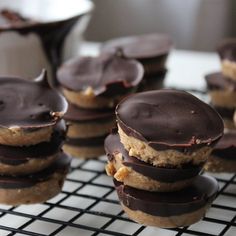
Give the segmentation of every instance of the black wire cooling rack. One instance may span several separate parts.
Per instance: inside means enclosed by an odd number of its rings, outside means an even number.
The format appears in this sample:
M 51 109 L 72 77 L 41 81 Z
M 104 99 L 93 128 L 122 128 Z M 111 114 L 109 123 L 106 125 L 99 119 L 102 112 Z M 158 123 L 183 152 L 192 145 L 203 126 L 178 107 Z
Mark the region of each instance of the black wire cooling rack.
M 220 174 L 214 175 L 219 182 L 220 188 L 219 194 L 203 220 L 195 224 L 188 227 L 172 229 L 163 229 L 151 227 L 145 227 L 130 221 L 120 207 L 112 182 L 111 178 L 106 176 L 104 169 L 106 161 L 105 156 L 98 159 L 83 160 L 73 159 L 71 172 L 67 177 L 63 190 L 57 197 L 42 204 L 27 206 L 10 207 L 0 206 L 0 236 L 21 236 L 25 235 L 38 236 L 85 236 L 89 235 L 94 236 L 98 235 L 101 236 L 109 235 L 118 236 L 150 236 L 154 235 L 167 236 L 185 236 L 189 235 L 210 236 L 236 236 L 236 174 Z M 201 97 L 205 100 L 203 93 L 196 94 Z M 196 91 L 192 91 L 195 95 Z

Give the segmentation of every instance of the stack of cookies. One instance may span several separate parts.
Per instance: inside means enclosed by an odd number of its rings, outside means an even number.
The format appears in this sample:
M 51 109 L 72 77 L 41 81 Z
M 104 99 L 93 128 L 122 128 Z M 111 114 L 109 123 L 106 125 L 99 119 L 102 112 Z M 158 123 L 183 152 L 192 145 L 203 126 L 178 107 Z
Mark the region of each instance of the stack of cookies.
M 108 156 L 108 164 L 106 167 L 107 174 L 114 177 L 114 182 L 122 207 L 131 219 L 145 225 L 149 225 L 167 228 L 186 226 L 194 223 L 201 219 L 215 197 L 218 190 L 218 185 L 215 179 L 207 176 L 203 176 L 199 175 L 213 147 L 223 134 L 223 123 L 221 118 L 212 108 L 195 97 L 185 92 L 181 92 L 176 90 L 159 90 L 149 92 L 139 93 L 124 99 L 119 103 L 116 109 L 116 114 L 118 129 L 118 133 L 115 129 L 105 140 L 105 149 Z
M 131 36 L 113 39 L 104 43 L 101 50 L 101 53 L 112 52 L 116 51 L 117 49 L 121 50 L 125 58 L 138 60 L 143 66 L 145 71 L 144 78 L 142 82 L 139 87 L 139 91 L 143 91 L 159 89 L 162 87 L 165 76 L 167 72 L 166 63 L 168 55 L 172 47 L 172 43 L 170 39 L 167 35 L 163 34 L 146 34 L 148 35 L 135 36 Z
M 69 125 L 66 142 L 63 148 L 64 151 L 75 157 L 90 158 L 98 157 L 104 153 L 104 139 L 114 125 L 115 124 L 114 109 L 116 105 L 121 98 L 134 91 L 140 83 L 143 77 L 143 68 L 141 64 L 134 60 L 125 59 L 116 53 L 104 54 L 97 57 L 83 57 L 69 61 L 60 68 L 58 72 L 58 80 L 61 86 L 62 91 L 69 103 L 69 109 L 65 116 L 66 121 L 68 121 Z
M 216 146 L 210 157 L 206 166 L 205 165 L 206 170 L 214 172 L 230 172 L 234 173 L 236 170 L 236 164 L 235 160 L 236 152 L 236 117 L 235 113 L 236 107 L 236 39 L 225 40 L 219 47 L 218 52 L 221 60 L 222 70 L 221 72 L 212 73 L 206 76 L 206 80 L 209 94 L 211 101 L 212 106 L 216 109 L 223 119 L 225 128 L 225 133 L 223 137 L 220 141 Z
M 61 151 L 62 144 L 65 137 L 66 128 L 65 122 L 61 119 L 67 108 L 67 104 L 64 98 L 48 86 L 45 70 L 41 76 L 34 81 L 28 81 L 23 79 L 2 77 L 0 79 L 0 203 L 13 205 L 28 204 L 43 202 L 54 196 L 60 192 L 66 175 L 69 169 L 70 163 L 70 158 Z

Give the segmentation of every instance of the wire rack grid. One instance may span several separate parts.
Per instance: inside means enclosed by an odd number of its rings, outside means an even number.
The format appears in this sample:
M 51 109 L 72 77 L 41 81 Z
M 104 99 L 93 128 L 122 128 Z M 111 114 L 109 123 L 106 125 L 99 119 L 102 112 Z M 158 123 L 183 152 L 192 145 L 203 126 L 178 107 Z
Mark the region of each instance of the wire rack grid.
M 0 236 L 21 236 L 25 235 L 36 236 L 89 236 L 103 236 L 107 235 L 120 236 L 150 236 L 154 235 L 167 236 L 188 236 L 192 235 L 207 236 L 236 236 L 236 174 L 214 174 L 220 185 L 220 191 L 212 206 L 204 218 L 199 222 L 188 227 L 171 229 L 163 229 L 152 227 L 146 227 L 135 223 L 128 219 L 120 206 L 116 193 L 113 187 L 112 179 L 105 174 L 104 167 L 106 160 L 105 156 L 98 159 L 82 160 L 74 159 L 72 163 L 72 169 L 65 182 L 62 192 L 54 198 L 42 204 L 33 205 L 29 206 L 25 205 L 16 207 L 0 206 Z M 207 98 L 203 92 L 190 91 L 205 100 Z

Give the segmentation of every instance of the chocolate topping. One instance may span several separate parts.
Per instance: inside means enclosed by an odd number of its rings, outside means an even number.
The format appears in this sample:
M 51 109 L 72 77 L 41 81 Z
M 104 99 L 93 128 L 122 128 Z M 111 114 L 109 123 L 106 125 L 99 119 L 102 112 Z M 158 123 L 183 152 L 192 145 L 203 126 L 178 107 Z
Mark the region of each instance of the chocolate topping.
M 113 52 L 118 49 L 122 49 L 123 53 L 126 58 L 139 59 L 143 59 L 162 56 L 168 54 L 172 46 L 172 43 L 170 39 L 167 35 L 161 34 L 148 34 L 150 35 L 135 36 L 131 36 L 115 39 L 108 41 L 104 44 L 102 48 L 102 52 Z
M 41 182 L 47 181 L 54 173 L 65 174 L 68 172 L 71 160 L 66 154 L 62 153 L 61 153 L 57 159 L 51 166 L 44 170 L 36 173 L 25 176 L 16 176 L 18 177 L 10 176 L 0 176 L 0 188 L 9 189 L 13 189 L 28 188 L 33 186 Z
M 137 86 L 141 81 L 144 73 L 143 68 L 141 64 L 134 60 L 127 60 L 113 54 L 104 54 L 97 57 L 83 57 L 76 59 L 71 60 L 63 65 L 59 70 L 57 74 L 58 75 L 58 79 L 62 86 L 68 89 L 75 91 L 83 91 L 90 87 L 92 88 L 94 93 L 96 96 L 101 95 L 113 96 L 125 93 L 129 89 Z
M 215 156 L 226 159 L 235 160 L 236 162 L 236 131 L 231 131 L 224 133 L 224 134 L 220 141 L 217 143 L 212 152 L 212 155 Z
M 90 12 L 92 8 L 92 4 L 83 1 L 79 9 L 77 0 L 71 0 L 66 2 L 53 0 L 44 1 L 43 3 L 39 0 L 33 2 L 41 7 L 35 8 L 31 0 L 18 0 L 16 1 L 4 1 L 4 3 L 0 18 L 0 32 L 15 31 L 22 35 L 36 34 L 41 41 L 45 53 L 52 67 L 52 72 L 55 79 L 56 77 L 56 70 L 62 62 L 63 47 L 66 37 L 79 20 L 82 17 Z M 50 82 L 55 86 L 56 80 Z M 42 7 L 46 7 L 46 11 L 41 10 Z M 2 3 L 0 6 L 2 9 Z M 31 58 L 35 60 L 35 57 Z
M 91 147 L 102 146 L 104 145 L 104 141 L 107 135 L 102 136 L 89 138 L 67 138 L 66 143 L 73 146 L 84 147 Z
M 93 122 L 100 123 L 105 122 L 108 120 L 113 120 L 115 117 L 114 110 L 112 109 L 107 109 L 103 110 L 99 109 L 100 110 L 92 109 L 86 109 L 80 108 L 72 104 L 69 104 L 69 106 L 67 112 L 64 116 L 64 118 L 68 121 L 76 122 L 78 123 Z
M 214 73 L 210 74 L 205 77 L 207 84 L 208 89 L 211 90 L 225 90 L 236 91 L 236 82 L 226 77 L 221 73 L 220 72 L 218 73 Z
M 216 142 L 223 134 L 223 121 L 215 110 L 197 98 L 186 92 L 174 90 L 159 90 L 157 91 L 153 91 L 135 94 L 123 99 L 116 109 L 116 113 L 118 124 L 127 135 L 134 137 L 147 143 L 156 150 L 175 149 L 184 152 L 189 152 L 196 148 L 203 146 L 210 145 Z
M 65 138 L 66 129 L 65 122 L 61 120 L 56 126 L 52 134 L 52 136 L 50 142 L 43 142 L 36 145 L 19 147 L 10 146 L 4 145 L 0 145 L 0 163 L 2 163 L 10 165 L 19 165 L 27 162 L 32 159 L 42 158 L 46 158 L 55 154 L 59 152 L 61 148 L 63 141 Z
M 234 39 L 228 39 L 224 41 L 223 41 L 218 48 L 218 50 L 217 50 L 219 54 L 219 55 L 222 60 L 227 59 L 227 60 L 235 62 L 236 60 L 236 40 Z
M 214 199 L 217 193 L 218 189 L 218 183 L 214 178 L 206 176 L 197 176 L 192 185 L 182 190 L 174 192 L 166 193 L 155 192 L 151 192 L 140 190 L 127 186 L 121 185 L 123 184 L 114 180 L 114 183 L 120 200 L 125 206 L 134 211 L 138 210 L 151 215 L 165 217 L 176 216 L 184 214 L 193 212 L 201 208 L 206 206 L 211 203 Z
M 155 180 L 170 183 L 178 181 L 192 178 L 199 174 L 202 168 L 201 166 L 191 166 L 191 165 L 184 167 L 180 169 L 172 168 L 163 168 L 155 167 L 152 165 L 144 162 L 134 157 L 129 156 L 128 152 L 125 150 L 119 139 L 119 135 L 117 133 L 115 134 L 111 134 L 106 138 L 105 143 L 105 149 L 109 159 L 111 162 L 116 153 L 121 153 L 123 158 L 122 164 L 125 166 L 132 168 L 133 170 L 145 176 Z
M 7 77 L 0 77 L 0 127 L 10 128 L 15 127 L 33 129 L 53 125 L 57 122 L 66 111 L 67 109 L 67 103 L 65 99 L 55 90 L 51 89 L 48 84 L 46 78 L 46 73 L 44 72 L 41 76 L 34 81 L 24 80 L 19 78 Z
M 226 118 L 232 120 L 233 120 L 234 112 L 235 112 L 235 108 L 230 108 L 215 106 L 212 107 L 220 114 L 222 118 Z

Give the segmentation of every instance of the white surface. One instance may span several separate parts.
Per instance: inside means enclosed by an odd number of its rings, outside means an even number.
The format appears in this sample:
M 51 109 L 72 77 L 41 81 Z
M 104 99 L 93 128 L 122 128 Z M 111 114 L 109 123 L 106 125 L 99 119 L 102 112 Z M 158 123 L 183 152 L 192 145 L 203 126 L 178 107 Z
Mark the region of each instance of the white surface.
M 101 215 L 95 215 L 87 213 L 74 220 L 72 219 L 80 212 L 76 208 L 82 209 L 89 207 L 91 211 L 96 211 L 108 214 L 120 214 L 122 210 L 120 205 L 112 202 L 102 201 L 94 205 L 97 197 L 106 199 L 117 200 L 115 191 L 111 192 L 109 186 L 113 185 L 110 177 L 103 173 L 104 167 L 103 163 L 93 160 L 89 160 L 85 163 L 81 160 L 74 160 L 72 164 L 73 168 L 81 164 L 81 170 L 76 170 L 67 176 L 71 180 L 67 180 L 63 189 L 65 192 L 50 200 L 45 204 L 39 204 L 31 206 L 18 206 L 13 211 L 35 215 L 42 214 L 42 218 L 46 221 L 38 220 L 30 223 L 30 217 L 13 216 L 8 214 L 0 217 L 0 225 L 4 225 L 8 227 L 18 227 L 29 221 L 29 223 L 26 227 L 22 227 L 23 230 L 39 233 L 43 235 L 49 235 L 61 226 L 55 222 L 46 222 L 49 218 L 59 221 L 70 221 L 74 224 L 86 225 L 90 227 L 101 228 L 111 219 Z M 212 70 L 219 68 L 218 60 L 215 54 L 208 54 L 174 51 L 169 60 L 168 65 L 170 72 L 167 79 L 166 84 L 172 86 L 182 84 L 187 87 L 195 88 L 204 86 L 202 75 Z M 210 220 L 203 220 L 189 227 L 190 230 L 218 235 L 224 229 L 225 225 L 218 223 L 210 222 Z M 105 229 L 131 235 L 141 226 L 132 222 L 121 220 L 116 220 Z M 231 221 L 235 215 L 234 211 L 227 209 L 221 209 L 221 207 L 213 207 L 208 212 L 206 216 L 212 219 L 218 219 L 222 221 Z M 62 229 L 56 236 L 88 236 L 93 234 L 93 232 L 71 226 Z M 147 227 L 138 235 L 143 236 L 174 236 L 178 232 L 151 227 Z M 226 205 L 230 207 L 235 207 L 235 198 L 230 196 L 221 195 L 213 202 L 219 206 Z M 82 54 L 96 54 L 97 46 L 87 44 L 82 49 Z M 236 184 L 231 184 L 223 191 L 226 193 L 236 193 Z M 236 236 L 236 227 L 231 227 L 224 236 Z M 233 174 L 221 174 L 216 177 L 229 181 L 232 178 Z M 0 236 L 8 235 L 9 231 L 0 230 Z M 51 209 L 49 203 L 57 203 L 57 206 Z M 64 196 L 74 191 L 72 195 L 63 200 Z M 10 207 L 4 206 L 0 206 L 1 209 L 10 209 Z M 63 206 L 69 206 L 73 209 L 63 209 Z M 103 184 L 105 187 L 97 187 L 96 184 Z M 224 186 L 224 182 L 220 182 L 220 187 Z M 100 233 L 99 236 L 103 236 L 108 235 Z M 21 236 L 26 234 L 16 234 L 16 236 Z M 185 233 L 184 236 L 193 235 Z M 124 213 L 121 217 L 127 217 Z M 83 186 L 83 183 L 90 182 Z M 75 183 L 73 180 L 80 181 Z M 90 196 L 89 200 L 86 196 Z M 92 169 L 92 172 L 87 171 Z

